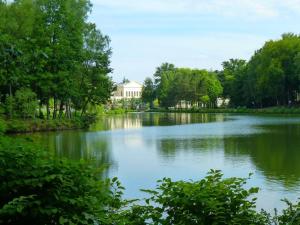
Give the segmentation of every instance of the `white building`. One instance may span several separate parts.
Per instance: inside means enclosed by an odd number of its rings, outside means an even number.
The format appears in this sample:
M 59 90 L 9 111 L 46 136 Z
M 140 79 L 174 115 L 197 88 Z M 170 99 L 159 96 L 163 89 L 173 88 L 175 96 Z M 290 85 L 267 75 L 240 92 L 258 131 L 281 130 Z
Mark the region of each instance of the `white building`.
M 134 98 L 141 98 L 142 90 L 143 85 L 139 83 L 134 81 L 129 81 L 131 82 L 123 83 L 118 85 L 116 90 L 113 94 L 112 98 L 113 102 L 115 100 L 129 99 Z

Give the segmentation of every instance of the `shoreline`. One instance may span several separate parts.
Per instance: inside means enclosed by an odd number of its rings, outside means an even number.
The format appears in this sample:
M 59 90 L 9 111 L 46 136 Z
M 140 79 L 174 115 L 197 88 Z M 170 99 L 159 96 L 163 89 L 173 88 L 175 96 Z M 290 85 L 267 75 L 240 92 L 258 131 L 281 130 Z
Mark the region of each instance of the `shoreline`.
M 50 132 L 54 131 L 73 130 L 85 129 L 86 128 L 91 124 L 94 122 L 84 118 L 75 118 L 73 119 L 57 119 L 53 120 L 53 119 L 48 120 L 44 119 L 33 119 L 29 120 L 15 119 L 2 120 L 2 122 L 4 126 L 4 133 L 8 135 L 17 134 L 22 134 L 40 132 Z
M 243 114 L 264 114 L 285 115 L 300 115 L 300 108 L 287 108 L 281 107 L 283 108 L 260 108 L 256 109 L 242 108 L 238 108 L 218 109 L 219 108 L 213 109 L 152 109 L 145 112 L 151 112 L 172 113 L 222 113 Z
M 4 133 L 9 135 L 12 134 L 22 134 L 40 132 L 48 132 L 70 130 L 76 130 L 85 129 L 95 122 L 97 117 L 88 117 L 80 118 L 78 117 L 70 119 L 52 119 L 48 120 L 44 119 L 32 119 L 28 120 L 18 119 L 5 119 L 3 118 L 0 122 L 4 127 Z M 209 113 L 213 114 L 224 113 L 236 114 L 271 115 L 300 115 L 300 108 L 268 108 L 252 109 L 246 108 L 214 109 L 153 109 L 144 111 L 141 113 Z M 112 114 L 104 114 L 98 116 L 112 116 L 128 114 L 133 112 L 129 112 L 120 113 Z

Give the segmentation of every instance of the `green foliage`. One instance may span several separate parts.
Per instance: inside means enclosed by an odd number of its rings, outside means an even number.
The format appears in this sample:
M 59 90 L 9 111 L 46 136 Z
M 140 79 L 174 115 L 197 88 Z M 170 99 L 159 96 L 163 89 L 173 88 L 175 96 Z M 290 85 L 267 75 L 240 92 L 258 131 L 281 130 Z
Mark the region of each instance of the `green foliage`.
M 124 108 L 113 108 L 115 109 L 111 109 L 106 112 L 106 114 L 113 115 L 120 114 L 124 114 L 129 110 L 125 110 Z
M 154 101 L 156 97 L 155 88 L 154 84 L 151 78 L 146 78 L 143 85 L 142 94 L 142 99 L 144 103 L 148 103 L 150 104 L 150 108 L 153 108 L 153 101 Z
M 287 209 L 284 209 L 282 213 L 282 215 L 277 216 L 277 214 L 273 220 L 275 224 L 280 224 L 295 225 L 300 224 L 300 202 L 294 204 L 289 201 L 285 199 L 284 202 L 286 203 L 287 207 Z
M 258 192 L 258 188 L 244 189 L 247 179 L 233 178 L 223 179 L 220 171 L 211 171 L 207 177 L 197 182 L 188 182 L 180 181 L 174 182 L 166 178 L 160 182 L 156 190 L 144 190 L 152 196 L 146 200 L 146 206 L 139 208 L 139 212 L 145 220 L 140 224 L 147 224 L 147 220 L 151 220 L 153 224 L 200 224 L 204 225 L 209 224 L 214 224 L 219 225 L 224 224 L 266 224 L 268 217 L 262 213 L 255 212 L 255 199 L 251 196 Z M 132 213 L 137 209 L 133 208 Z
M 223 96 L 225 98 L 230 98 L 230 104 L 237 107 L 244 98 L 243 93 L 243 89 L 242 85 L 247 64 L 248 63 L 244 60 L 238 59 L 231 59 L 228 61 L 226 61 L 222 63 L 223 69 L 223 71 L 216 72 L 218 73 L 218 77 L 220 80 L 224 89 Z
M 299 64 L 300 60 L 300 35 L 288 34 L 283 34 L 281 39 L 268 41 L 265 45 L 254 54 L 248 63 L 243 60 L 231 60 L 223 63 L 223 71 L 218 72 L 219 77 L 224 87 L 224 97 L 230 97 L 232 106 L 245 106 L 254 108 L 287 105 L 291 106 L 297 104 L 299 101 L 299 96 L 300 78 L 299 74 L 300 70 Z
M 217 98 L 222 94 L 223 89 L 220 82 L 217 78 L 216 73 L 203 70 L 183 68 L 176 68 L 171 64 L 164 64 L 160 67 L 159 67 L 154 75 L 156 84 L 156 88 L 155 92 L 160 103 L 160 106 L 165 107 L 173 107 L 177 105 L 180 101 L 185 101 L 189 102 L 193 105 L 202 105 L 208 107 L 215 107 Z
M 55 119 L 51 120 L 35 119 L 29 119 L 25 120 L 21 119 L 9 119 L 4 121 L 3 123 L 5 127 L 5 133 L 11 134 L 16 133 L 24 133 L 33 132 L 48 131 L 67 130 L 76 129 L 80 129 L 89 127 L 89 125 L 95 121 L 95 116 L 91 115 L 87 115 L 83 117 L 74 117 L 70 119 Z
M 289 108 L 285 107 L 277 107 L 261 108 L 255 109 L 244 107 L 238 107 L 236 108 L 201 108 L 181 109 L 170 109 L 166 110 L 164 109 L 160 109 L 150 110 L 153 112 L 176 112 L 197 113 L 233 113 L 244 114 L 242 113 L 251 114 L 300 114 L 300 108 L 298 107 L 293 107 Z
M 15 96 L 16 108 L 19 115 L 24 118 L 34 118 L 36 113 L 36 108 L 37 110 L 38 105 L 36 97 L 36 94 L 29 89 L 27 88 L 23 88 L 19 90 L 17 90 Z
M 116 179 L 111 182 L 101 180 L 101 169 L 96 169 L 90 164 L 83 162 L 73 162 L 65 160 L 57 160 L 51 157 L 41 150 L 28 142 L 19 142 L 14 139 L 0 138 L 0 178 L 1 182 L 0 189 L 0 224 L 36 224 L 111 224 L 109 221 L 113 219 L 115 210 L 122 205 L 120 198 L 122 188 Z M 110 186 L 115 187 L 116 191 L 108 189 Z
M 248 62 L 241 59 L 231 59 L 222 63 L 223 69 L 222 71 L 209 72 L 204 70 L 197 70 L 177 68 L 172 64 L 165 63 L 158 67 L 154 75 L 156 91 L 156 95 L 162 108 L 174 107 L 179 102 L 183 100 L 189 102 L 195 108 L 199 108 L 199 105 L 211 108 L 215 107 L 216 99 L 221 96 L 225 99 L 230 99 L 230 106 L 235 107 L 261 108 L 279 106 L 289 106 L 298 105 L 300 102 L 300 36 L 290 33 L 282 34 L 282 39 L 268 41 L 261 49 L 257 50 Z M 209 96 L 209 103 L 206 97 L 203 102 L 203 96 Z M 214 78 L 218 78 L 219 82 Z
M 19 113 L 24 118 L 35 116 L 33 91 L 39 103 L 40 109 L 46 108 L 47 119 L 53 118 L 74 117 L 78 110 L 83 117 L 87 112 L 87 106 L 106 102 L 110 98 L 113 87 L 112 79 L 107 74 L 111 72 L 110 65 L 111 50 L 109 46 L 110 39 L 101 33 L 94 24 L 88 22 L 87 17 L 91 9 L 91 4 L 89 0 L 52 0 L 19 0 L 17 1 L 1 1 L 0 26 L 0 102 L 6 102 L 6 115 L 12 117 Z M 17 103 L 15 108 L 13 100 L 22 102 L 22 104 Z
M 6 124 L 2 118 L 0 118 L 0 135 L 4 134 L 6 131 Z
M 16 112 L 14 111 L 16 103 L 15 105 L 15 98 L 12 96 L 7 95 L 5 101 L 4 107 L 6 115 L 8 115 L 11 119 L 14 115 L 15 117 Z

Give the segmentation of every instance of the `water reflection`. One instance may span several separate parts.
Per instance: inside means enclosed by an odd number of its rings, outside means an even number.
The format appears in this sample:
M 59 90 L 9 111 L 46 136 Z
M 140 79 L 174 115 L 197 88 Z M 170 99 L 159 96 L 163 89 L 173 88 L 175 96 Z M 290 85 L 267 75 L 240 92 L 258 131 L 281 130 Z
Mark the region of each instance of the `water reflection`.
M 204 123 L 215 122 L 223 122 L 231 119 L 224 114 L 201 114 L 179 113 L 129 113 L 129 114 L 109 116 L 104 116 L 98 119 L 98 122 L 91 127 L 90 129 L 94 131 L 108 130 L 125 129 L 131 129 L 140 128 L 144 126 L 168 126 L 184 124 Z
M 202 135 L 199 130 L 199 137 L 197 138 L 193 137 L 189 138 L 184 137 L 156 139 L 157 144 L 156 147 L 161 157 L 168 161 L 175 160 L 183 154 L 188 154 L 192 152 L 194 155 L 208 153 L 219 152 L 223 152 L 226 160 L 233 162 L 242 161 L 250 159 L 252 164 L 256 166 L 256 170 L 261 171 L 269 181 L 275 180 L 281 183 L 288 188 L 293 188 L 298 187 L 300 179 L 300 124 L 284 123 L 279 125 L 257 125 L 257 127 L 261 132 L 248 133 L 247 135 L 240 133 L 236 133 L 234 134 L 229 131 L 230 125 L 224 127 L 230 135 L 225 134 L 211 137 L 203 130 L 206 130 L 202 126 Z M 244 133 L 247 127 L 243 127 Z
M 87 160 L 94 160 L 97 166 L 109 165 L 113 163 L 110 148 L 110 142 L 108 138 L 99 138 L 95 133 L 80 131 L 66 131 L 64 132 L 36 133 L 31 135 L 31 136 L 35 141 L 43 146 L 51 152 L 56 156 L 62 158 L 68 158 L 74 160 L 78 160 L 82 159 Z
M 287 197 L 294 201 L 300 194 L 300 117 L 257 116 L 218 114 L 154 113 L 133 113 L 131 114 L 103 117 L 88 131 L 73 131 L 35 134 L 31 135 L 38 141 L 59 157 L 67 157 L 75 160 L 84 159 L 96 159 L 99 166 L 105 164 L 111 165 L 108 171 L 108 176 L 118 176 L 126 189 L 126 197 L 141 197 L 138 189 L 153 187 L 156 180 L 166 176 L 175 179 L 198 179 L 204 176 L 210 168 L 221 169 L 227 177 L 232 176 L 245 177 L 250 172 L 256 172 L 251 181 L 251 186 L 258 186 L 263 189 L 259 197 L 259 207 L 273 208 L 275 204 L 279 205 L 282 198 Z
M 192 138 L 190 139 L 165 139 L 157 140 L 157 151 L 158 149 L 160 155 L 164 158 L 171 158 L 175 159 L 176 155 L 180 155 L 182 153 L 186 153 L 190 152 L 194 153 L 198 152 L 199 153 L 215 151 L 221 151 L 223 148 L 223 143 L 222 139 L 217 138 L 213 138 L 201 139 Z
M 245 137 L 245 136 L 228 137 L 224 139 L 224 150 L 226 155 L 241 157 L 245 155 L 250 156 L 252 161 L 259 170 L 263 172 L 268 179 L 273 180 L 275 179 L 281 182 L 287 187 L 293 187 L 298 186 L 300 178 L 300 124 L 282 124 L 280 125 L 261 125 L 265 132 L 258 134 L 253 134 Z

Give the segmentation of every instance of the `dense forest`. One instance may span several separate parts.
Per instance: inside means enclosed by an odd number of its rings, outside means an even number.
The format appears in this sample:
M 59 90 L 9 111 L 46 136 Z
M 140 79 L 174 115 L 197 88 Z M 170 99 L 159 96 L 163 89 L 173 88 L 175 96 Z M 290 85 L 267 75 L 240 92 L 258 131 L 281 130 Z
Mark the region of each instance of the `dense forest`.
M 92 6 L 89 0 L 26 0 L 6 1 L 0 0 L 0 102 L 2 112 L 9 117 L 31 118 L 35 117 L 46 118 L 70 118 L 75 115 L 84 115 L 89 105 L 104 103 L 110 98 L 113 87 L 113 83 L 108 74 L 112 71 L 110 67 L 110 60 L 111 50 L 109 44 L 110 40 L 97 29 L 95 24 L 88 22 L 87 18 Z M 36 112 L 39 107 L 39 113 Z
M 193 106 L 199 106 L 214 107 L 216 104 L 216 99 L 219 97 L 230 100 L 230 107 L 242 107 L 257 108 L 277 106 L 288 106 L 295 105 L 299 102 L 300 82 L 300 36 L 290 33 L 282 34 L 282 39 L 267 41 L 263 47 L 255 52 L 249 61 L 238 59 L 231 59 L 222 63 L 222 70 L 218 71 L 211 71 L 190 69 L 176 68 L 173 64 L 165 63 L 158 67 L 154 75 L 154 79 L 147 78 L 144 83 L 143 100 L 152 103 L 154 99 L 158 99 L 161 107 L 171 107 L 176 105 L 181 100 L 189 101 Z

